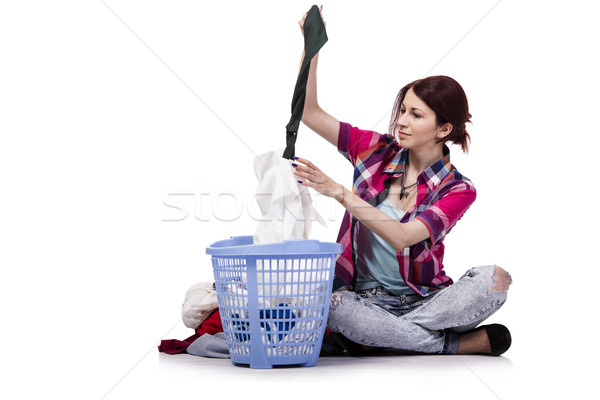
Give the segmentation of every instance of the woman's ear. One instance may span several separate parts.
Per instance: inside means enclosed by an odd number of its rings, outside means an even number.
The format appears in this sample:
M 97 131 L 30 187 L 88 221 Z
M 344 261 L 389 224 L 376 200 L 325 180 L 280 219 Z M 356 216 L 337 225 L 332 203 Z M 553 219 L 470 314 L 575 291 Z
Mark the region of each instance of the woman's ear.
M 436 135 L 439 139 L 443 139 L 447 137 L 451 133 L 453 129 L 453 125 L 448 122 L 438 126 L 437 131 L 437 135 Z

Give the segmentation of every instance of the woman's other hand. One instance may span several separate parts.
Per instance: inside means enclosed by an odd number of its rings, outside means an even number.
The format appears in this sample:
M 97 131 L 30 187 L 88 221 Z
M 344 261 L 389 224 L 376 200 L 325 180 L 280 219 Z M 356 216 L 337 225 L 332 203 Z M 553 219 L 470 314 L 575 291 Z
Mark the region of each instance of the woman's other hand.
M 300 21 L 298 21 L 302 34 L 303 36 L 304 34 L 304 24 L 308 13 L 309 12 L 305 13 Z M 324 26 L 326 26 L 326 24 L 323 18 L 322 11 L 323 6 L 320 6 L 319 10 L 321 18 L 323 21 Z
M 331 197 L 340 202 L 343 197 L 343 193 L 344 189 L 342 185 L 335 182 L 311 162 L 303 158 L 295 157 L 295 161 L 292 165 L 295 169 L 294 174 L 298 177 L 303 179 L 303 181 L 299 181 L 300 184 L 307 186 L 328 197 Z

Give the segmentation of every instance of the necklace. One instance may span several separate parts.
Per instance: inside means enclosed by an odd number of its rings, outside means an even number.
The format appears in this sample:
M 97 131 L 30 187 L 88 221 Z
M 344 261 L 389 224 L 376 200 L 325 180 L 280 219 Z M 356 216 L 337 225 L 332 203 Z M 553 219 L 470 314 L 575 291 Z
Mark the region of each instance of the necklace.
M 410 193 L 411 189 L 417 185 L 417 182 L 407 186 L 405 186 L 405 179 L 406 173 L 403 173 L 401 183 L 401 189 L 400 196 L 399 194 L 401 201 L 404 197 L 408 197 Z
M 405 186 L 406 172 L 407 168 L 405 168 L 405 171 L 402 176 L 401 183 L 401 191 L 399 197 L 400 202 L 402 210 L 407 211 L 407 207 L 410 203 L 412 199 L 417 192 L 417 190 L 413 190 L 413 188 L 417 189 L 416 188 L 418 181 L 410 185 Z M 404 198 L 408 198 L 405 201 Z
M 415 189 L 410 196 L 411 197 L 408 197 L 406 201 L 402 201 L 402 198 L 401 201 L 401 209 L 405 211 L 407 211 L 409 210 L 409 206 L 414 196 L 417 192 Z

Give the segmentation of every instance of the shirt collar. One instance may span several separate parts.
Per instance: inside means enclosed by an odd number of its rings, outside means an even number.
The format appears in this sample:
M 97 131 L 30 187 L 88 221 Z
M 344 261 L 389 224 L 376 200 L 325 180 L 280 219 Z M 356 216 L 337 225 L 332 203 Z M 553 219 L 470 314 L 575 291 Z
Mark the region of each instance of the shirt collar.
M 431 190 L 436 187 L 451 170 L 452 167 L 450 161 L 450 149 L 444 144 L 443 151 L 443 157 L 423 171 L 422 171 L 417 180 L 419 184 L 426 183 Z M 392 174 L 403 173 L 406 165 L 409 149 L 402 148 L 390 162 L 388 163 L 383 172 Z

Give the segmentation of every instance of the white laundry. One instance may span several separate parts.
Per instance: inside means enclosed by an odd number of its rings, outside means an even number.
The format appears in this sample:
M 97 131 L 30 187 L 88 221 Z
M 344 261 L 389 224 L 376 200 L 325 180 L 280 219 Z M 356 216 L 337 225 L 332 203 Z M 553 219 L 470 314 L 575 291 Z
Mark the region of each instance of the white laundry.
M 182 306 L 182 319 L 186 327 L 194 329 L 197 329 L 202 323 L 214 310 L 218 308 L 217 295 L 212 282 L 200 282 L 202 283 L 197 283 L 190 287 L 186 293 L 184 302 Z
M 292 161 L 281 157 L 282 152 L 271 151 L 256 157 L 254 161 L 255 172 L 259 182 L 255 197 L 261 211 L 262 216 L 254 234 L 254 244 L 279 242 L 292 239 L 308 239 L 312 225 L 315 220 L 325 226 L 325 222 L 313 206 L 311 195 L 307 187 L 298 184 L 298 178 L 293 173 Z

